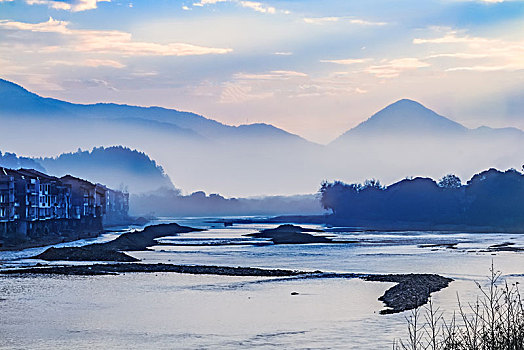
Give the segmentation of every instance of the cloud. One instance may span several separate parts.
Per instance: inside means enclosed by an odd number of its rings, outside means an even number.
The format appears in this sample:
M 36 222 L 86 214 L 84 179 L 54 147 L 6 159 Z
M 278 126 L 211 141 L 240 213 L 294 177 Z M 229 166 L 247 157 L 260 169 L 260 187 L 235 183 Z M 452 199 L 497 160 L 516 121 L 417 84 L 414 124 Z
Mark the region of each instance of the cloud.
M 63 86 L 67 88 L 82 88 L 80 89 L 89 88 L 102 87 L 112 91 L 118 91 L 118 89 L 117 89 L 108 82 L 104 80 L 100 79 L 71 79 L 63 82 Z
M 324 96 L 342 96 L 362 94 L 367 93 L 367 90 L 359 86 L 355 86 L 356 82 L 352 79 L 336 77 L 324 78 L 316 78 L 312 77 L 306 73 L 294 71 L 280 70 L 275 70 L 263 73 L 237 73 L 233 75 L 231 80 L 222 84 L 218 99 L 219 103 L 225 103 L 229 104 L 250 102 L 269 98 L 276 99 L 300 99 Z M 199 94 L 203 91 L 210 92 L 210 87 L 199 90 Z
M 127 67 L 122 63 L 115 60 L 105 59 L 86 59 L 81 61 L 73 61 L 75 62 L 69 61 L 57 60 L 48 62 L 49 64 L 58 65 L 76 66 L 95 67 L 101 67 L 106 66 L 104 67 L 121 68 Z
M 239 4 L 243 7 L 252 9 L 257 12 L 273 14 L 277 12 L 275 8 L 270 6 L 266 6 L 259 2 L 249 1 L 239 1 Z
M 388 24 L 387 22 L 376 22 L 368 21 L 360 19 L 350 19 L 349 22 L 353 24 L 356 24 L 366 26 L 384 26 Z
M 421 68 L 425 68 L 431 66 L 429 63 L 421 61 L 417 58 L 401 58 L 387 61 L 382 64 L 372 65 L 364 69 L 364 72 L 374 75 L 380 78 L 393 78 L 399 76 L 402 72 L 406 71 L 415 70 Z
M 220 96 L 219 102 L 228 104 L 231 103 L 244 103 L 249 101 L 265 99 L 270 98 L 274 96 L 274 92 L 269 91 L 261 92 L 255 92 L 253 87 L 248 85 L 232 82 L 228 82 L 223 85 L 223 89 Z
M 350 65 L 364 63 L 370 60 L 368 59 L 339 59 L 337 60 L 320 60 L 320 62 L 325 63 L 331 63 L 343 65 Z
M 294 71 L 275 70 L 268 73 L 260 74 L 238 73 L 234 75 L 235 80 L 236 79 L 263 80 L 281 80 L 300 77 L 305 77 L 309 76 L 305 73 Z
M 273 14 L 277 13 L 277 9 L 275 7 L 266 5 L 261 2 L 256 1 L 240 0 L 201 0 L 198 2 L 193 3 L 193 6 L 202 7 L 209 5 L 214 5 L 218 3 L 222 3 L 227 2 L 234 3 L 244 8 L 252 9 L 257 12 L 269 14 Z M 286 10 L 279 11 L 285 14 L 289 14 L 290 12 Z
M 432 59 L 453 58 L 463 60 L 471 60 L 471 64 L 456 63 L 445 70 L 449 71 L 477 71 L 481 72 L 500 71 L 504 70 L 509 71 L 524 70 L 524 40 L 511 41 L 495 38 L 488 38 L 471 36 L 466 34 L 460 34 L 456 31 L 451 30 L 439 37 L 426 39 L 422 38 L 413 39 L 413 43 L 419 45 L 430 45 L 440 51 L 428 57 Z
M 71 0 L 67 1 L 59 0 L 26 0 L 26 3 L 30 5 L 46 5 L 51 8 L 59 10 L 66 10 L 70 11 L 77 12 L 88 10 L 96 9 L 99 2 L 109 2 L 112 0 Z
M 368 26 L 384 26 L 388 24 L 387 22 L 375 22 L 356 18 L 350 17 L 307 17 L 303 18 L 304 23 L 320 25 L 338 22 L 348 23 L 357 25 Z
M 306 17 L 303 19 L 305 23 L 312 24 L 323 24 L 328 23 L 337 22 L 342 18 L 338 17 L 318 17 L 316 18 Z
M 113 54 L 125 56 L 182 56 L 216 54 L 225 54 L 233 51 L 228 48 L 217 48 L 200 46 L 186 43 L 174 43 L 162 44 L 150 42 L 134 41 L 130 33 L 114 30 L 90 30 L 72 29 L 69 27 L 70 23 L 66 21 L 61 21 L 50 18 L 47 22 L 35 23 L 29 23 L 4 20 L 0 20 L 0 29 L 15 30 L 17 31 L 39 33 L 52 33 L 61 34 L 63 42 L 58 45 L 43 46 L 42 50 L 48 52 L 67 51 L 102 54 Z
M 221 2 L 227 2 L 231 0 L 201 0 L 197 3 L 193 3 L 193 6 L 199 6 L 201 7 L 206 5 L 215 4 Z
M 426 39 L 418 38 L 413 39 L 413 44 L 457 44 L 461 43 L 470 44 L 485 44 L 491 41 L 488 39 L 477 37 L 471 37 L 466 35 L 460 36 L 456 35 L 459 33 L 456 31 L 450 31 L 444 35 L 445 36 L 430 39 Z
M 450 58 L 469 59 L 475 59 L 488 57 L 488 55 L 483 53 L 477 53 L 479 54 L 471 53 L 465 53 L 458 52 L 454 53 L 450 53 L 434 54 L 427 57 L 427 59 L 444 58 Z
M 284 56 L 289 56 L 293 55 L 293 52 L 285 51 L 280 51 L 272 53 L 275 55 Z

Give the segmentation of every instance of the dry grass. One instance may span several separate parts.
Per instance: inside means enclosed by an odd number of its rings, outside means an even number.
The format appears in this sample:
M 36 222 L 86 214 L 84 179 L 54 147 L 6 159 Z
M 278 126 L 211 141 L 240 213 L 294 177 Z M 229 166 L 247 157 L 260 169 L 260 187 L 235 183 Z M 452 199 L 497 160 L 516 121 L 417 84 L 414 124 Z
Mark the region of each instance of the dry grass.
M 407 318 L 407 338 L 394 341 L 393 350 L 524 350 L 524 306 L 518 286 L 518 282 L 511 285 L 501 280 L 501 273 L 495 270 L 492 263 L 487 287 L 483 287 L 480 283 L 476 283 L 480 293 L 475 303 L 470 303 L 463 305 L 459 298 L 457 309 L 449 319 L 445 319 L 442 312 L 431 299 L 425 306 L 413 310 Z

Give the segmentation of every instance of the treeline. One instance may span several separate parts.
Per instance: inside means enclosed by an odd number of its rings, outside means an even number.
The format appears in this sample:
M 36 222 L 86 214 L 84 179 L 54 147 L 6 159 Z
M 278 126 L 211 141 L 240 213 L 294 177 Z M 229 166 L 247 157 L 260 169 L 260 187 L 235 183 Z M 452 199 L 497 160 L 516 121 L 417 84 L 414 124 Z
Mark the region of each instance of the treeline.
M 18 157 L 15 153 L 11 153 L 7 152 L 3 153 L 0 150 L 0 166 L 13 169 L 26 168 L 34 169 L 42 172 L 46 172 L 46 169 L 40 164 L 32 158 L 24 157 Z
M 447 175 L 437 182 L 432 179 L 419 177 L 406 179 L 385 187 L 375 180 L 368 180 L 363 184 L 347 184 L 340 182 L 324 182 L 320 189 L 321 203 L 324 208 L 332 211 L 332 219 L 340 224 L 353 225 L 385 224 L 390 225 L 400 224 L 415 225 L 422 227 L 437 225 L 461 225 L 495 227 L 514 230 L 524 223 L 524 175 L 513 168 L 504 172 L 494 169 L 489 169 L 473 176 L 464 186 L 456 175 Z
M 270 196 L 255 198 L 226 198 L 218 194 L 207 194 L 201 191 L 195 192 L 189 195 L 182 195 L 179 190 L 161 189 L 157 191 L 130 196 L 131 215 L 145 215 L 178 217 L 191 216 L 229 216 L 278 215 L 293 214 L 312 215 L 324 213 L 315 195 Z

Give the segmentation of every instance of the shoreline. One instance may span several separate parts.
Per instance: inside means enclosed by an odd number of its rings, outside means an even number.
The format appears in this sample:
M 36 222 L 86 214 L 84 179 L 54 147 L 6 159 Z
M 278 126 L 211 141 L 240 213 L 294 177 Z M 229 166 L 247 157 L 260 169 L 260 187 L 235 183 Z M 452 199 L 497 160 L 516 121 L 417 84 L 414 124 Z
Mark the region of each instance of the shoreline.
M 269 269 L 246 267 L 212 266 L 202 265 L 177 265 L 171 264 L 113 263 L 111 264 L 96 264 L 76 266 L 43 266 L 0 270 L 0 275 L 8 276 L 15 275 L 52 275 L 85 276 L 116 275 L 124 273 L 161 273 L 165 272 L 198 275 L 211 275 L 249 277 L 283 277 L 308 279 L 329 278 L 357 278 L 372 282 L 392 282 L 397 284 L 386 290 L 378 300 L 382 301 L 386 308 L 380 311 L 380 314 L 393 314 L 413 309 L 425 305 L 432 294 L 448 287 L 453 279 L 434 274 L 368 274 L 346 273 L 334 273 L 318 271 L 305 271 L 281 269 Z
M 221 219 L 212 221 L 208 221 L 208 223 L 222 224 L 226 225 L 243 224 L 298 224 L 324 225 L 328 227 L 324 232 L 336 232 L 342 230 L 347 230 L 357 232 L 379 232 L 383 231 L 390 232 L 417 231 L 421 231 L 447 233 L 452 232 L 475 233 L 495 233 L 524 234 L 524 228 L 516 227 L 478 226 L 463 224 L 445 224 L 423 223 L 399 222 L 392 223 L 384 222 L 353 221 L 342 219 L 326 214 L 324 215 L 285 215 L 254 219 Z
M 142 217 L 135 218 L 129 218 L 129 220 L 115 221 L 105 226 L 102 230 L 97 232 L 86 230 L 80 230 L 73 232 L 68 232 L 67 235 L 62 235 L 55 232 L 42 237 L 33 238 L 19 241 L 14 244 L 0 245 L 0 251 L 20 251 L 25 249 L 42 247 L 64 243 L 68 243 L 83 239 L 96 238 L 105 233 L 114 232 L 114 229 L 119 227 L 136 225 L 139 226 L 146 225 L 150 221 Z

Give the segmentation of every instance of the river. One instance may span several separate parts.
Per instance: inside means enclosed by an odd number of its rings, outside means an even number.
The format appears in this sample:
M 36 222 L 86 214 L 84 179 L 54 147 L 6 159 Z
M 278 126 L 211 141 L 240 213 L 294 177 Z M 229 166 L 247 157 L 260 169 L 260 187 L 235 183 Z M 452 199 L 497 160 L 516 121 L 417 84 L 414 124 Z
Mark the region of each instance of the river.
M 0 276 L 0 349 L 251 349 L 391 349 L 394 340 L 407 335 L 405 318 L 409 312 L 391 315 L 379 315 L 383 305 L 377 300 L 393 283 L 366 282 L 358 279 L 324 279 L 306 280 L 290 278 L 237 277 L 200 275 L 127 273 L 116 276 Z M 154 223 L 175 221 L 179 224 L 209 229 L 162 239 L 163 244 L 144 252 L 128 252 L 148 263 L 199 264 L 364 273 L 436 273 L 455 279 L 448 288 L 435 294 L 433 300 L 447 315 L 456 308 L 458 294 L 463 302 L 472 301 L 478 293 L 475 281 L 485 282 L 492 262 L 511 281 L 524 281 L 524 253 L 483 251 L 493 244 L 510 243 L 524 248 L 524 236 L 516 234 L 490 233 L 486 234 L 415 232 L 354 232 L 343 230 L 328 233 L 339 239 L 360 241 L 354 244 L 268 245 L 248 245 L 253 239 L 242 236 L 260 229 L 276 227 L 272 224 L 240 224 L 229 227 L 212 223 L 212 219 L 191 218 L 175 219 L 166 218 Z M 18 252 L 0 252 L 1 267 L 14 267 L 46 262 L 26 259 L 44 249 L 34 248 Z M 132 228 L 124 227 L 95 239 L 72 242 L 66 245 L 81 245 L 96 241 L 107 241 Z M 452 250 L 441 244 L 457 243 Z M 324 228 L 316 225 L 305 225 L 311 228 Z

